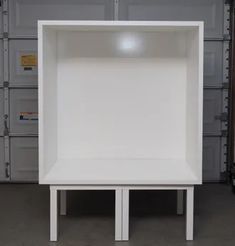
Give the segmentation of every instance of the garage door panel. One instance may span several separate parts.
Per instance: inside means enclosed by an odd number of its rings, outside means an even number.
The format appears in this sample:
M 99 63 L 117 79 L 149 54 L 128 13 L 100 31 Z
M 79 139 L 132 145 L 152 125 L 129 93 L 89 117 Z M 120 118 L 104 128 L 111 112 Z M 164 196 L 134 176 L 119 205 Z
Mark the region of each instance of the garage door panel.
M 4 181 L 6 179 L 5 176 L 5 172 L 4 157 L 4 138 L 2 137 L 0 137 L 0 181 Z
M 223 59 L 222 61 L 223 53 L 223 42 L 219 41 L 206 41 L 208 42 L 204 42 L 204 86 L 209 87 L 222 87 L 223 79 Z
M 2 9 L 3 7 L 1 2 L 0 4 L 0 38 L 4 37 L 3 36 L 3 22 Z
M 11 89 L 10 92 L 10 130 L 11 134 L 16 135 L 38 134 L 38 93 L 37 89 Z
M 3 89 L 0 89 L 0 136 L 3 136 L 4 126 L 4 116 L 3 118 L 4 114 L 4 98 Z
M 11 180 L 14 181 L 37 181 L 38 179 L 38 138 L 34 137 L 11 137 L 10 141 L 11 153 L 10 151 L 11 171 Z
M 37 20 L 104 20 L 113 19 L 113 1 L 109 0 L 44 0 L 10 0 L 9 3 L 9 17 L 9 33 L 10 37 L 37 37 Z
M 37 40 L 10 40 L 9 45 L 9 61 L 11 65 L 9 69 L 10 71 L 10 85 L 18 87 L 19 86 L 37 86 L 38 81 L 38 77 L 37 54 Z
M 221 151 L 220 142 L 220 137 L 204 137 L 203 140 L 203 180 L 206 181 L 219 181 L 220 179 L 220 162 L 221 164 L 220 158 L 221 154 L 220 149 Z
M 203 128 L 204 134 L 209 135 L 220 135 L 221 133 L 221 122 L 219 118 L 222 112 L 222 94 L 221 90 L 217 89 L 213 89 L 215 90 L 204 90 L 204 100 L 203 119 Z
M 3 85 L 3 40 L 0 39 L 0 87 L 4 86 Z
M 219 0 L 120 0 L 119 13 L 119 18 L 123 20 L 143 20 L 176 21 L 205 21 L 205 38 L 222 38 L 223 34 L 223 1 Z

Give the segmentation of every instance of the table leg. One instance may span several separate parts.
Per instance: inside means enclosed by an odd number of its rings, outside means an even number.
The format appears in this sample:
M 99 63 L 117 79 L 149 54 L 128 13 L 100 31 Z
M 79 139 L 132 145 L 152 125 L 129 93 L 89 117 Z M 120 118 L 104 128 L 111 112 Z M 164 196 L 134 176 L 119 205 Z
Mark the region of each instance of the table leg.
M 190 187 L 188 187 L 186 191 L 187 192 L 186 207 L 187 207 L 186 212 L 186 240 L 193 240 L 193 233 L 194 215 L 194 187 L 192 186 Z
M 56 188 L 51 186 L 50 189 L 50 241 L 57 241 L 58 227 L 58 209 L 57 190 Z
M 122 240 L 126 240 L 125 241 L 129 240 L 129 189 L 123 189 L 122 198 Z
M 121 241 L 122 239 L 122 190 L 123 189 L 119 188 L 115 190 L 115 240 L 117 241 Z

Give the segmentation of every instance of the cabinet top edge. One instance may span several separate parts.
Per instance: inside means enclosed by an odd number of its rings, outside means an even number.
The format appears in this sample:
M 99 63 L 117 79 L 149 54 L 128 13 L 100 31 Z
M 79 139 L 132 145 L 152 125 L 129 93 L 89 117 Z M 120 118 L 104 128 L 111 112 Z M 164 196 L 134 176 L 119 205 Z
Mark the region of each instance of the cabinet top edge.
M 204 23 L 203 21 L 82 21 L 72 20 L 74 21 L 68 20 L 62 20 L 64 21 L 58 20 L 38 20 L 38 26 L 42 26 L 40 27 L 47 26 L 98 26 L 126 26 L 146 26 L 155 27 L 153 26 L 160 27 L 197 27 L 202 28 Z

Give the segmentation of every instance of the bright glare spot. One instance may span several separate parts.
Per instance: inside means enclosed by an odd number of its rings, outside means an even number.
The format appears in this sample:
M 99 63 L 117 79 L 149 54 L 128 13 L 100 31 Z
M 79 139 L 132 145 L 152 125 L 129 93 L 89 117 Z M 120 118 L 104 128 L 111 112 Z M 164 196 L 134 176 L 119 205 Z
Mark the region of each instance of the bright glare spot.
M 138 50 L 140 47 L 140 40 L 136 37 L 132 35 L 127 35 L 129 36 L 125 36 L 121 37 L 119 43 L 119 47 L 120 51 L 127 52 L 133 52 L 138 51 Z

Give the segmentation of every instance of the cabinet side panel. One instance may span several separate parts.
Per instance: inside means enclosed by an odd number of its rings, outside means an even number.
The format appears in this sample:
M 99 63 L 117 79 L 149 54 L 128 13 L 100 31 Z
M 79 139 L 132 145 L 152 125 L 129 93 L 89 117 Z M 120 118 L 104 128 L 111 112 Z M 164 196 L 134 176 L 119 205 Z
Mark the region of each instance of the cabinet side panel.
M 187 82 L 186 115 L 186 144 L 187 148 L 186 153 L 186 159 L 189 165 L 194 173 L 198 178 L 201 183 L 202 169 L 202 88 L 203 84 L 202 79 L 202 56 L 203 48 L 202 43 L 203 43 L 201 30 L 198 27 L 198 31 L 192 31 L 188 36 L 188 49 L 187 76 Z
M 39 160 L 40 164 L 39 175 L 40 182 L 42 182 L 45 176 L 56 161 L 57 157 L 57 77 L 56 73 L 57 68 L 56 39 L 56 32 L 53 30 L 47 29 L 44 27 L 39 38 Z

